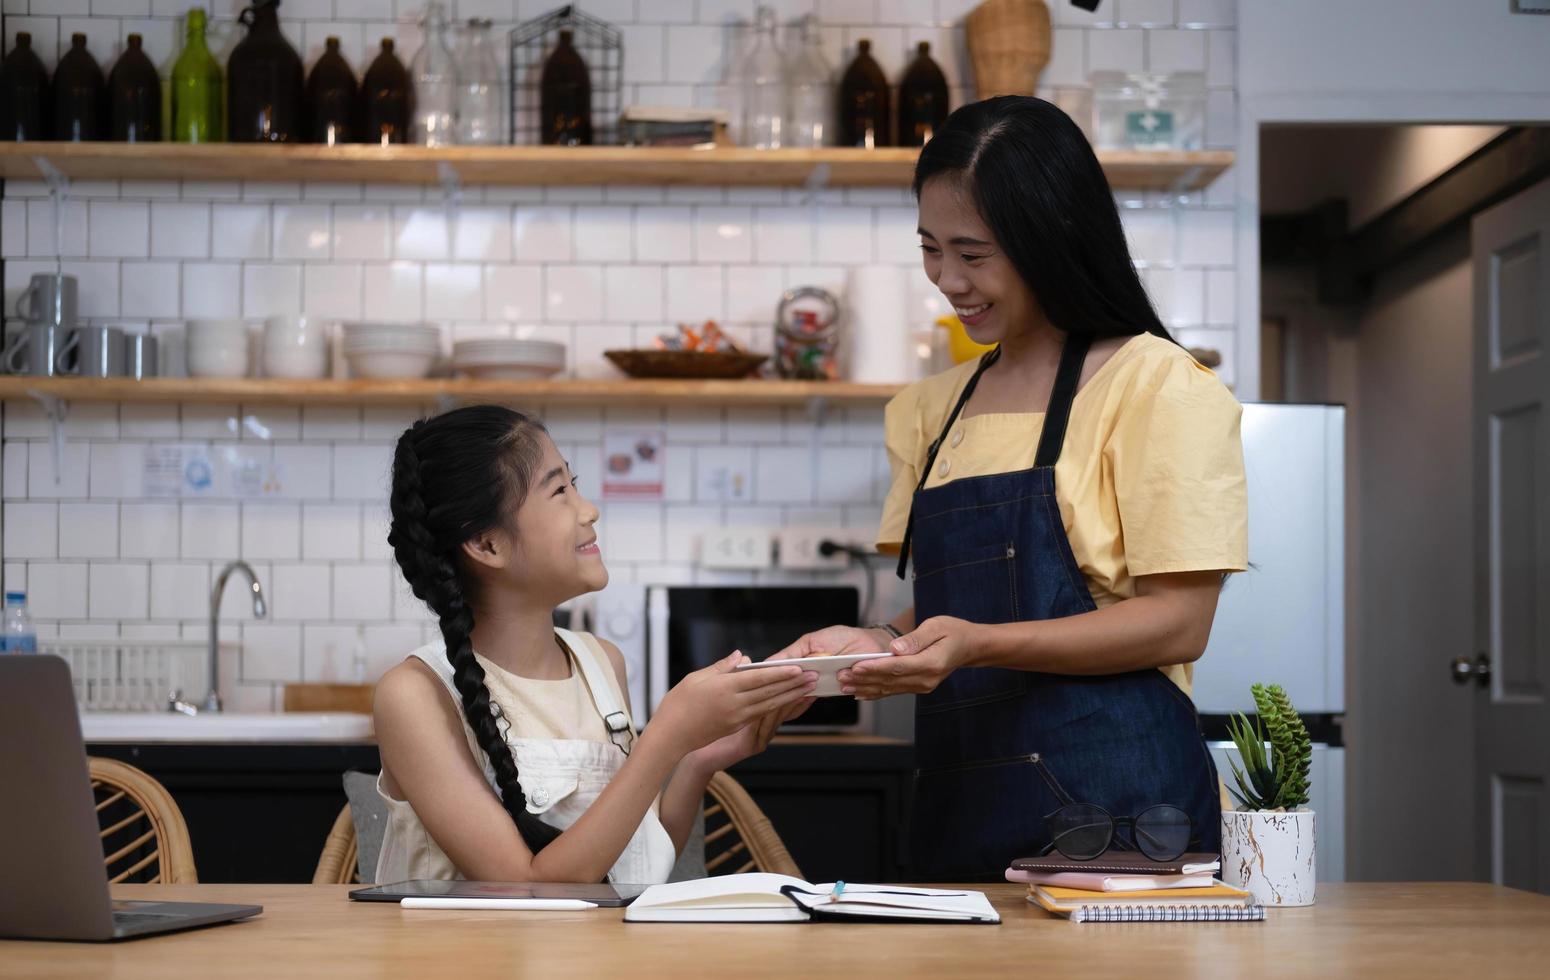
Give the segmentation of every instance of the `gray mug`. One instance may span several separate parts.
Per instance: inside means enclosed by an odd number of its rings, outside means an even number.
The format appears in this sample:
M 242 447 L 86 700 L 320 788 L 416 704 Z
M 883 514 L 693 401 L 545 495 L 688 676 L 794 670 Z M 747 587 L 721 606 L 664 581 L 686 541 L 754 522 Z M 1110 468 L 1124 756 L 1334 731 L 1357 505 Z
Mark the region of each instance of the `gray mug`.
M 124 375 L 125 361 L 125 349 L 122 329 L 103 326 L 78 327 L 56 357 L 56 367 L 59 374 L 71 374 L 92 378 L 118 377 Z M 66 360 L 72 353 L 76 354 L 74 369 L 65 368 Z
M 158 376 L 158 345 L 156 336 L 148 334 L 127 334 L 124 338 L 124 375 L 137 380 Z
M 53 376 L 56 372 L 56 357 L 62 351 L 67 330 L 50 323 L 33 321 L 26 324 L 12 339 L 0 356 L 0 364 L 7 373 L 40 376 Z
M 18 298 L 16 305 L 16 314 L 26 320 L 51 324 L 67 331 L 74 328 L 77 322 L 78 296 L 77 281 L 74 276 L 42 273 L 32 275 L 29 285 Z

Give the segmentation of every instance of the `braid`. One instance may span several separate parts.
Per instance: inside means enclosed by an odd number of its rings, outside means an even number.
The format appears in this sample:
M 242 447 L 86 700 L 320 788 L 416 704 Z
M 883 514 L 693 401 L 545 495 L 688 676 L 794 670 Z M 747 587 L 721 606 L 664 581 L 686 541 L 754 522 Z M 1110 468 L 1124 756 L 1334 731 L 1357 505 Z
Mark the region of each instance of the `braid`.
M 497 724 L 487 686 L 486 673 L 474 655 L 470 639 L 474 619 L 449 548 L 441 544 L 432 530 L 435 516 L 425 503 L 417 443 L 427 423 L 421 419 L 400 437 L 395 451 L 390 505 L 393 517 L 388 541 L 415 596 L 424 601 L 436 613 L 465 718 L 494 771 L 500 801 L 516 825 L 529 849 L 535 854 L 559 835 L 560 831 L 528 812 L 516 761 Z

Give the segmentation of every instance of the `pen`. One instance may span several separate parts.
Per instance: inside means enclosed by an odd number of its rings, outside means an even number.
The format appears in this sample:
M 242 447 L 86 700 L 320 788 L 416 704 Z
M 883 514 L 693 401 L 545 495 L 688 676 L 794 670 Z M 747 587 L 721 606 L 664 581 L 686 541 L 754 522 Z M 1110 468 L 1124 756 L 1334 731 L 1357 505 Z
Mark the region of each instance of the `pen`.
M 594 909 L 599 906 L 594 903 L 578 900 L 548 899 L 481 899 L 425 897 L 407 897 L 401 900 L 401 909 L 459 910 L 540 911 L 569 911 Z
M 845 881 L 837 881 L 831 892 L 830 898 L 830 902 L 839 901 L 846 887 Z

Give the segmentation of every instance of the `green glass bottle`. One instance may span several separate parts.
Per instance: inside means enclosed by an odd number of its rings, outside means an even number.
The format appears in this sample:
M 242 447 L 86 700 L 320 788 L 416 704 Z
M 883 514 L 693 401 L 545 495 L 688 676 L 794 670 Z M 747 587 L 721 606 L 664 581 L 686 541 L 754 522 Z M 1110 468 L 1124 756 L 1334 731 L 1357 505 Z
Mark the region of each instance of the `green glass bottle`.
M 171 94 L 171 139 L 178 142 L 201 143 L 215 142 L 222 139 L 222 73 L 218 63 L 209 51 L 205 38 L 206 14 L 200 7 L 188 11 L 185 45 L 173 68 Z

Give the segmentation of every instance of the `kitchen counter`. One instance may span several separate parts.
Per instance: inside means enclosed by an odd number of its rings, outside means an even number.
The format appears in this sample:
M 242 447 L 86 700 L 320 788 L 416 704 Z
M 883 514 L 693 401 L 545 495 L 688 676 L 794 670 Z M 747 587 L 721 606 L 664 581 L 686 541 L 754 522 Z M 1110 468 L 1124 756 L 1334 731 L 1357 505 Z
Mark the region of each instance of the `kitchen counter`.
M 215 979 L 248 976 L 389 978 L 739 976 L 847 978 L 879 974 L 900 977 L 1012 976 L 1033 971 L 1050 976 L 1217 977 L 1519 977 L 1541 975 L 1550 956 L 1550 897 L 1478 883 L 1320 884 L 1318 903 L 1311 908 L 1272 910 L 1264 923 L 1072 924 L 1026 904 L 1023 886 L 983 885 L 1004 920 L 998 927 L 927 924 L 623 924 L 621 910 L 522 913 L 406 911 L 392 905 L 350 903 L 346 886 L 116 886 L 116 899 L 230 902 L 263 905 L 264 913 L 246 922 L 114 945 L 0 941 L 0 978 L 84 977 L 159 978 L 189 974 Z
M 375 742 L 372 715 L 347 713 L 216 713 L 189 716 L 173 712 L 87 712 L 80 715 L 84 740 L 93 744 L 350 744 Z

